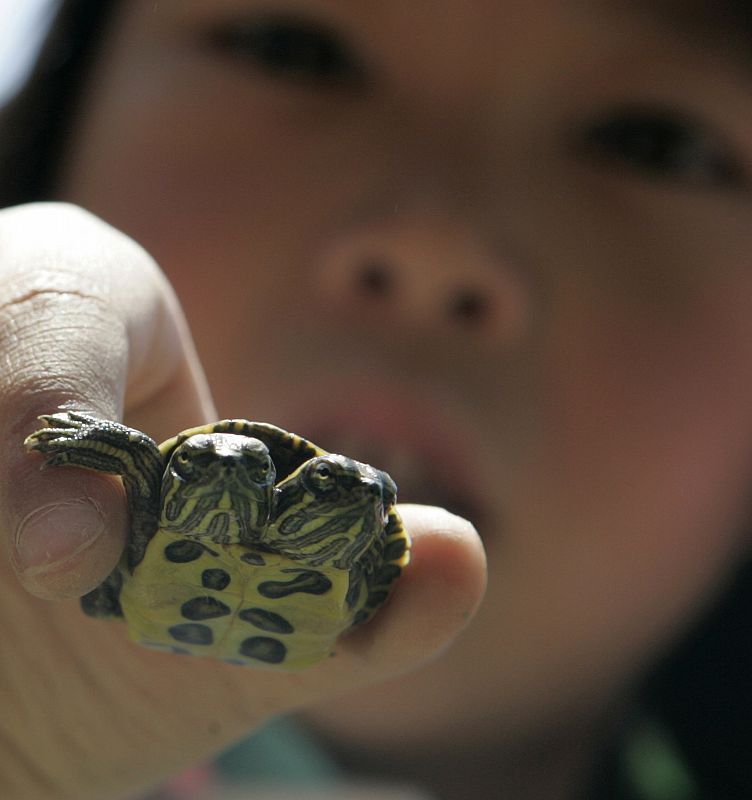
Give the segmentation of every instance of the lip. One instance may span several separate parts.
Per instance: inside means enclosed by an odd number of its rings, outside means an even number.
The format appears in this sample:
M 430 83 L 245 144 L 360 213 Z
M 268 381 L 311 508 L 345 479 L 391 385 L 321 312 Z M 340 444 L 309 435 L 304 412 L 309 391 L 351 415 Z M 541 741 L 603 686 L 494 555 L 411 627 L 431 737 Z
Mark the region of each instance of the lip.
M 477 432 L 472 431 L 460 414 L 442 408 L 433 400 L 427 400 L 400 387 L 391 391 L 361 386 L 346 385 L 335 387 L 327 383 L 327 397 L 307 397 L 305 413 L 291 415 L 291 429 L 305 432 L 305 436 L 328 451 L 343 454 L 388 472 L 398 485 L 398 502 L 421 503 L 442 506 L 480 526 L 486 514 L 477 456 L 481 441 Z

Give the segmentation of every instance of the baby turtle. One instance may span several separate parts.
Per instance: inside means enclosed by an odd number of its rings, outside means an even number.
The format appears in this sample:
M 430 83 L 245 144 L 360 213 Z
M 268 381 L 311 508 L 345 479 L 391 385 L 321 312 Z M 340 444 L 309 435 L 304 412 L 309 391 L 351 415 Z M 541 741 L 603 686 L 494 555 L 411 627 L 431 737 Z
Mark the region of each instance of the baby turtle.
M 26 438 L 26 447 L 47 455 L 47 465 L 74 465 L 121 476 L 126 490 L 132 531 L 119 564 L 103 583 L 81 599 L 83 610 L 93 617 L 124 617 L 131 638 L 142 644 L 180 653 L 211 656 L 234 663 L 289 669 L 307 667 L 332 654 L 336 639 L 347 629 L 370 618 L 388 596 L 392 584 L 408 561 L 410 542 L 395 508 L 396 486 L 388 474 L 341 455 L 330 454 L 308 440 L 270 424 L 243 420 L 225 420 L 181 432 L 159 446 L 143 432 L 80 412 L 61 412 L 39 417 L 48 425 Z

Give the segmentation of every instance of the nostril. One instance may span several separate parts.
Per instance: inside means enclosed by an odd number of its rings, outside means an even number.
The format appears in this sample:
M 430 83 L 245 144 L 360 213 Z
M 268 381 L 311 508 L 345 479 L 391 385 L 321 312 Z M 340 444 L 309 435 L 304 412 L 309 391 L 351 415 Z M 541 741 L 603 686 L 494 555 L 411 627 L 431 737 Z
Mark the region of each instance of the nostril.
M 448 311 L 451 318 L 461 323 L 472 324 L 478 324 L 487 316 L 489 309 L 489 303 L 482 293 L 474 289 L 466 288 L 455 292 L 448 302 Z
M 390 292 L 393 286 L 393 277 L 389 268 L 383 261 L 372 260 L 365 263 L 361 268 L 357 278 L 359 287 L 366 293 L 374 297 L 384 297 Z
M 421 209 L 388 216 L 387 222 L 369 221 L 361 222 L 362 227 L 344 231 L 318 256 L 318 269 L 313 273 L 311 289 L 332 312 L 334 319 L 355 323 L 354 330 L 363 336 L 366 327 L 377 321 L 387 337 L 415 334 L 433 345 L 433 336 L 456 337 L 465 344 L 472 339 L 475 345 L 493 348 L 510 346 L 526 334 L 531 318 L 532 287 L 523 254 L 507 252 L 508 244 L 489 239 L 486 231 L 464 226 L 442 216 L 434 218 L 432 210 L 424 214 Z

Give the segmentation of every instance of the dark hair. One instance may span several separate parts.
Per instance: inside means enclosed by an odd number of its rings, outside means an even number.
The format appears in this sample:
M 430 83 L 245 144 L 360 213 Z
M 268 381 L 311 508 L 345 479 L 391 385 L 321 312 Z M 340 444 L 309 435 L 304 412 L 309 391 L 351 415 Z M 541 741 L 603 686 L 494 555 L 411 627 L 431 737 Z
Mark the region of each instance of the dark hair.
M 744 564 L 721 597 L 672 653 L 653 669 L 644 682 L 641 693 L 647 712 L 655 715 L 675 739 L 705 797 L 715 800 L 739 800 L 752 797 L 752 564 Z M 120 3 L 115 0 L 65 0 L 37 64 L 21 93 L 0 113 L 0 207 L 51 198 L 58 168 L 72 129 L 90 67 L 104 38 L 104 33 Z M 603 796 L 617 798 L 617 792 L 605 788 Z
M 115 0 L 69 0 L 63 2 L 32 73 L 22 90 L 2 111 L 0 118 L 0 207 L 49 198 L 53 190 L 58 165 L 67 142 L 91 62 L 95 59 L 103 38 L 103 33 L 119 3 Z

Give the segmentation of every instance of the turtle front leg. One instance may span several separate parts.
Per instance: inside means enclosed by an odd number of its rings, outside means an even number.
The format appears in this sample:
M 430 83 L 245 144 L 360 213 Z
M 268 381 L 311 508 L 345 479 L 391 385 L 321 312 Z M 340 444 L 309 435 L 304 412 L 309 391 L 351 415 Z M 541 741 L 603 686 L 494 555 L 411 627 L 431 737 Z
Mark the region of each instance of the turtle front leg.
M 47 456 L 46 466 L 74 465 L 92 470 L 121 476 L 126 490 L 130 515 L 130 534 L 125 554 L 125 564 L 130 571 L 142 560 L 145 550 L 157 527 L 163 466 L 163 459 L 155 442 L 144 433 L 115 422 L 105 420 L 80 412 L 61 412 L 40 417 L 48 426 L 33 433 L 24 441 L 28 450 L 36 450 Z M 82 600 L 84 611 L 95 616 L 120 616 L 118 597 L 122 578 L 117 567 L 111 576 Z

